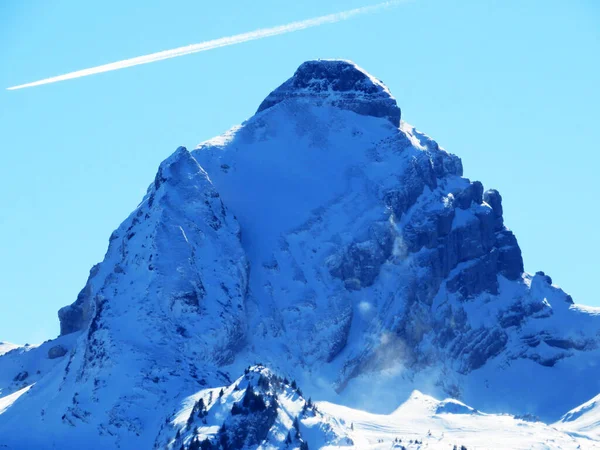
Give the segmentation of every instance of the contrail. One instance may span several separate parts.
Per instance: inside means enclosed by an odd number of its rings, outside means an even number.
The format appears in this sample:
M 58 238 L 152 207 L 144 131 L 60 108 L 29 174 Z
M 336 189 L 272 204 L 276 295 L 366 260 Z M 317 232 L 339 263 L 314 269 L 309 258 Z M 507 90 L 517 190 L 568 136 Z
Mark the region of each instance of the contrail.
M 297 31 L 326 24 L 340 22 L 356 16 L 394 6 L 401 2 L 401 0 L 393 0 L 378 4 L 340 12 L 269 28 L 262 29 L 194 44 L 115 62 L 77 71 L 41 80 L 7 88 L 7 90 L 14 90 L 53 83 L 121 69 L 134 66 L 205 51 L 217 48 L 238 44 L 245 42 Z

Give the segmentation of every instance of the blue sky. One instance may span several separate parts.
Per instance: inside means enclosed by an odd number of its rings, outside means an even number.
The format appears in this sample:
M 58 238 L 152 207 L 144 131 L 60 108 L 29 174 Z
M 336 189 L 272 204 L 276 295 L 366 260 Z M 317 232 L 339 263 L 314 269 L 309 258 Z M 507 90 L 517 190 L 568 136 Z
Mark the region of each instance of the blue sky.
M 402 108 L 403 119 L 435 138 L 444 148 L 462 157 L 466 176 L 498 189 L 504 197 L 505 222 L 516 234 L 524 254 L 526 271 L 544 270 L 579 303 L 600 306 L 597 277 L 600 253 L 598 187 L 600 124 L 600 4 L 594 0 L 556 1 L 479 1 L 413 0 L 381 13 L 365 15 L 344 22 L 104 74 L 19 91 L 5 91 L 7 87 L 139 55 L 376 3 L 364 0 L 216 2 L 150 0 L 142 2 L 61 0 L 52 2 L 7 0 L 0 3 L 0 146 L 2 153 L 0 188 L 0 340 L 33 344 L 58 334 L 57 309 L 74 301 L 92 265 L 103 258 L 110 234 L 140 201 L 161 160 L 181 145 L 193 147 L 201 141 L 221 133 L 253 114 L 263 98 L 292 74 L 301 61 L 322 57 L 351 59 L 387 84 Z

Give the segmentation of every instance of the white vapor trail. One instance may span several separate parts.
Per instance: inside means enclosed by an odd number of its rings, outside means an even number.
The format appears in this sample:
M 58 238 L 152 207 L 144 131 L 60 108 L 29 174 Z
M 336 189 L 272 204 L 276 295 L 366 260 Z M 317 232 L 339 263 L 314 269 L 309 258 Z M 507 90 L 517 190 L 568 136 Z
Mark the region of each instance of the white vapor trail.
M 356 16 L 397 5 L 402 0 L 393 0 L 382 3 L 354 9 L 309 19 L 269 28 L 262 29 L 194 44 L 115 62 L 77 71 L 29 83 L 6 88 L 9 90 L 14 90 L 53 83 L 121 69 L 134 66 L 205 51 L 213 49 L 278 35 L 297 31 L 326 24 L 340 22 Z

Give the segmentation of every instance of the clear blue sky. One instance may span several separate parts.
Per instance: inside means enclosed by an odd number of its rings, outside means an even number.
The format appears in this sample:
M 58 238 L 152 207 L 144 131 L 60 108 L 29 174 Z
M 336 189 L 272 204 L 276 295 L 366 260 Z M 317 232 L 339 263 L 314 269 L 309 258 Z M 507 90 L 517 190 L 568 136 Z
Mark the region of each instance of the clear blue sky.
M 0 147 L 2 154 L 0 188 L 0 340 L 33 344 L 58 334 L 57 309 L 74 301 L 92 265 L 103 258 L 110 234 L 140 201 L 160 162 L 180 145 L 192 147 L 252 115 L 264 96 L 290 76 L 302 61 L 319 57 L 351 59 L 385 82 L 398 100 L 405 120 L 435 138 L 441 145 L 462 158 L 466 176 L 498 189 L 504 198 L 506 224 L 517 233 L 528 271 L 544 270 L 579 303 L 600 305 L 598 286 L 600 247 L 599 179 L 600 161 L 600 3 L 594 0 L 554 1 L 480 1 L 414 0 L 390 10 L 339 23 L 114 72 L 24 90 L 6 91 L 6 87 L 139 55 L 367 5 L 369 0 L 241 1 L 220 2 L 188 1 L 105 2 L 9 0 L 0 2 Z

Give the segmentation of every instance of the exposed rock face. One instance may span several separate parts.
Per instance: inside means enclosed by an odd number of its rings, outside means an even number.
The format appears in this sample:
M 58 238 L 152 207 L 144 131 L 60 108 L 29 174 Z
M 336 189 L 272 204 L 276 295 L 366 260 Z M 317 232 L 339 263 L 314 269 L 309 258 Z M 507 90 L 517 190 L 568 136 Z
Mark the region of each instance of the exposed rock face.
M 58 315 L 60 323 L 60 332 L 61 336 L 79 331 L 86 327 L 89 323 L 92 303 L 90 298 L 92 286 L 91 285 L 91 279 L 97 274 L 99 267 L 98 263 L 91 268 L 88 281 L 85 286 L 80 292 L 76 300 L 73 304 L 63 307 L 58 311 Z
M 491 206 L 494 214 L 494 227 L 495 231 L 501 231 L 504 226 L 503 215 L 502 198 L 499 192 L 494 189 L 490 189 L 485 192 L 483 198 L 486 203 Z
M 291 98 L 298 99 L 303 98 L 314 104 L 335 106 L 342 109 L 346 109 L 363 115 L 387 118 L 394 126 L 399 126 L 401 113 L 396 101 L 382 83 L 349 61 L 331 60 L 318 60 L 304 62 L 292 77 L 270 94 L 260 105 L 257 112 L 265 110 L 280 102 Z
M 48 350 L 48 358 L 50 359 L 54 359 L 62 357 L 67 354 L 68 350 L 64 346 L 60 345 L 55 345 Z

